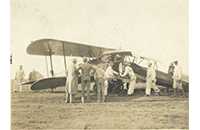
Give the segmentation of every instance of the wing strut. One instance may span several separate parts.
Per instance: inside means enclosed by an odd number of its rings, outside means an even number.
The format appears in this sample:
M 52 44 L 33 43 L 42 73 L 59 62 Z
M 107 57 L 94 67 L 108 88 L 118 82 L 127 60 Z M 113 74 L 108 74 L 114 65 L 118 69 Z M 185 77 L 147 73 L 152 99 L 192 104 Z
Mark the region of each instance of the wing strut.
M 45 59 L 47 72 L 47 77 L 49 77 L 48 67 L 47 60 L 47 58 L 45 54 Z
M 103 53 L 100 47 L 99 56 L 97 57 L 100 57 Z
M 54 74 L 52 62 L 52 54 L 51 49 L 49 45 L 49 42 L 47 42 L 49 50 L 50 61 L 51 65 L 51 71 L 50 71 L 53 78 Z
M 65 72 L 67 69 L 66 60 L 65 56 L 65 52 L 64 43 L 62 41 L 63 49 L 64 60 Z
M 140 60 L 140 63 L 139 61 L 138 65 L 144 60 L 145 59 Z
M 89 50 L 89 57 L 91 53 L 97 58 L 96 55 L 94 53 L 91 49 Z M 90 53 L 90 52 L 92 52 Z
M 156 61 L 155 64 L 157 70 L 158 68 L 157 62 Z

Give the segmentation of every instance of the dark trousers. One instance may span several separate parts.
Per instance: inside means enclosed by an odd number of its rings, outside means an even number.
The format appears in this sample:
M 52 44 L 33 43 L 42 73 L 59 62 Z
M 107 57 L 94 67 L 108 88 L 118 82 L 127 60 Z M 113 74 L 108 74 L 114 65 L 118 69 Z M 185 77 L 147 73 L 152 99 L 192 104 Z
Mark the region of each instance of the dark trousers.
M 82 96 L 81 94 L 82 98 L 85 98 L 85 86 L 87 89 L 87 101 L 90 101 L 90 80 L 85 80 L 81 82 L 82 92 Z

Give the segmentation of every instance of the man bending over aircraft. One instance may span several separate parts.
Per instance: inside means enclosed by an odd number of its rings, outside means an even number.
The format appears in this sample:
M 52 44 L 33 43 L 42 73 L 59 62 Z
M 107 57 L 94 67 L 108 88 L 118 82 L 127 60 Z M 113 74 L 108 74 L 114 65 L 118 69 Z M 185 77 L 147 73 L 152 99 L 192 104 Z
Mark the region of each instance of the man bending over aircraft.
M 136 81 L 136 76 L 132 68 L 131 67 L 131 63 L 129 63 L 125 62 L 125 67 L 126 65 L 125 70 L 125 71 L 122 76 L 121 74 L 121 77 L 126 77 L 124 76 L 128 75 L 130 79 L 128 92 L 127 93 L 128 96 L 130 96 L 134 93 L 134 89 Z
M 87 58 L 85 57 L 83 57 L 83 61 L 84 63 L 79 66 L 77 70 L 77 71 L 81 69 L 82 71 L 81 82 L 82 90 L 82 94 L 81 99 L 82 103 L 84 103 L 85 93 L 85 85 L 87 89 L 87 102 L 90 102 L 90 79 L 91 81 L 90 76 L 90 71 L 91 69 L 96 70 L 91 64 L 87 63 Z
M 119 73 L 113 70 L 112 67 L 114 63 L 112 61 L 108 61 L 108 65 L 109 65 L 107 69 L 106 68 L 106 72 L 105 76 L 106 74 L 105 87 L 105 95 L 107 95 L 108 86 L 110 81 L 111 81 L 111 79 L 113 76 L 113 74 L 119 75 Z
M 67 104 L 69 101 L 71 104 L 74 100 L 76 92 L 77 94 L 78 80 L 78 74 L 76 70 L 76 66 L 75 66 L 77 62 L 77 60 L 75 57 L 72 61 L 72 64 L 69 65 L 68 70 L 67 76 L 66 87 L 66 100 Z M 68 97 L 70 99 L 68 102 Z
M 182 79 L 181 81 L 182 77 L 182 71 L 181 67 L 178 63 L 178 61 L 174 61 L 175 69 L 174 68 L 174 73 L 172 79 L 173 77 L 173 83 L 174 95 L 171 97 L 176 97 L 177 96 L 176 91 L 177 93 L 177 89 L 181 89 L 183 96 L 184 97 L 185 97 L 185 93 L 183 88 L 182 85 Z
M 160 96 L 160 91 L 156 85 L 156 73 L 154 67 L 153 68 L 152 63 L 148 63 L 148 66 L 146 78 L 146 96 L 149 96 L 151 93 L 151 88 L 153 88 L 156 93 L 157 96 L 159 94 Z
M 17 92 L 19 88 L 20 93 L 22 91 L 22 87 L 21 84 L 25 76 L 24 71 L 22 68 L 24 67 L 21 65 L 19 66 L 19 70 L 16 72 L 14 84 L 14 90 L 12 91 Z

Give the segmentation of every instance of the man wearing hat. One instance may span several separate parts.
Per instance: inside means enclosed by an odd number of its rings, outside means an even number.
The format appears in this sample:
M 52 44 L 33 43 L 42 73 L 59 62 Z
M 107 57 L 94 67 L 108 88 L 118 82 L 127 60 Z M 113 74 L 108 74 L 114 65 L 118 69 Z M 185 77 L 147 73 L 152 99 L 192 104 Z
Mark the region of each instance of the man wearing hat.
M 136 76 L 132 68 L 131 67 L 131 63 L 129 62 L 125 62 L 125 67 L 126 65 L 125 69 L 125 73 L 124 71 L 123 75 L 121 75 L 121 77 L 125 77 L 127 74 L 130 78 L 129 87 L 127 94 L 129 96 L 130 96 L 134 93 L 134 89 L 136 81 Z
M 87 89 L 87 102 L 90 102 L 90 79 L 91 81 L 90 76 L 90 71 L 91 69 L 95 70 L 97 69 L 93 68 L 93 66 L 88 63 L 87 62 L 87 58 L 85 57 L 83 57 L 83 61 L 84 63 L 79 66 L 77 70 L 77 71 L 81 69 L 82 73 L 81 79 L 82 93 L 81 99 L 82 103 L 84 103 L 85 91 L 85 86 Z
M 15 76 L 14 87 L 13 91 L 16 92 L 18 91 L 19 88 L 20 93 L 22 91 L 22 87 L 21 84 L 25 76 L 24 71 L 22 68 L 24 67 L 21 65 L 19 66 L 19 70 L 17 71 Z
M 78 73 L 76 69 L 76 66 L 75 66 L 77 62 L 77 60 L 75 57 L 72 61 L 72 62 L 68 67 L 67 77 L 66 84 L 66 101 L 67 103 L 69 98 L 69 102 L 72 103 L 74 100 L 76 92 L 77 94 L 78 80 Z
M 185 97 L 185 93 L 183 88 L 182 85 L 182 69 L 180 65 L 179 65 L 177 60 L 175 61 L 174 62 L 175 67 L 174 71 L 172 79 L 173 79 L 173 83 L 174 95 L 171 97 L 176 97 L 177 96 L 176 91 L 177 93 L 177 89 L 181 89 L 183 96 L 184 97 Z
M 146 96 L 149 96 L 151 93 L 151 88 L 153 88 L 156 93 L 156 95 L 161 93 L 160 92 L 160 91 L 156 85 L 156 73 L 154 67 L 153 68 L 152 63 L 149 62 L 148 65 L 147 73 L 146 78 Z

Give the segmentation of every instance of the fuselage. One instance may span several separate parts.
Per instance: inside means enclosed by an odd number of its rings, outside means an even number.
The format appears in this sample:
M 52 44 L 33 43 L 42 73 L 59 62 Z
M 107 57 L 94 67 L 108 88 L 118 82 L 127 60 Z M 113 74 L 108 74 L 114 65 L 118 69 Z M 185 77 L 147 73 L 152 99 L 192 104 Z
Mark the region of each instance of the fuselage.
M 173 83 L 172 76 L 170 74 L 163 72 L 159 70 L 156 70 L 156 84 L 159 85 L 167 87 L 172 87 Z M 134 63 L 131 63 L 131 66 L 135 74 L 138 75 L 138 81 L 146 82 L 146 80 L 147 68 Z M 182 80 L 182 84 L 185 91 L 189 91 L 189 83 L 186 81 Z M 92 59 L 90 62 L 91 64 L 96 65 L 100 64 L 101 62 L 101 60 L 100 59 L 96 59 L 93 61 Z M 105 64 L 104 62 L 104 68 L 108 67 L 107 66 L 106 62 Z M 118 69 L 117 71 L 119 72 Z

